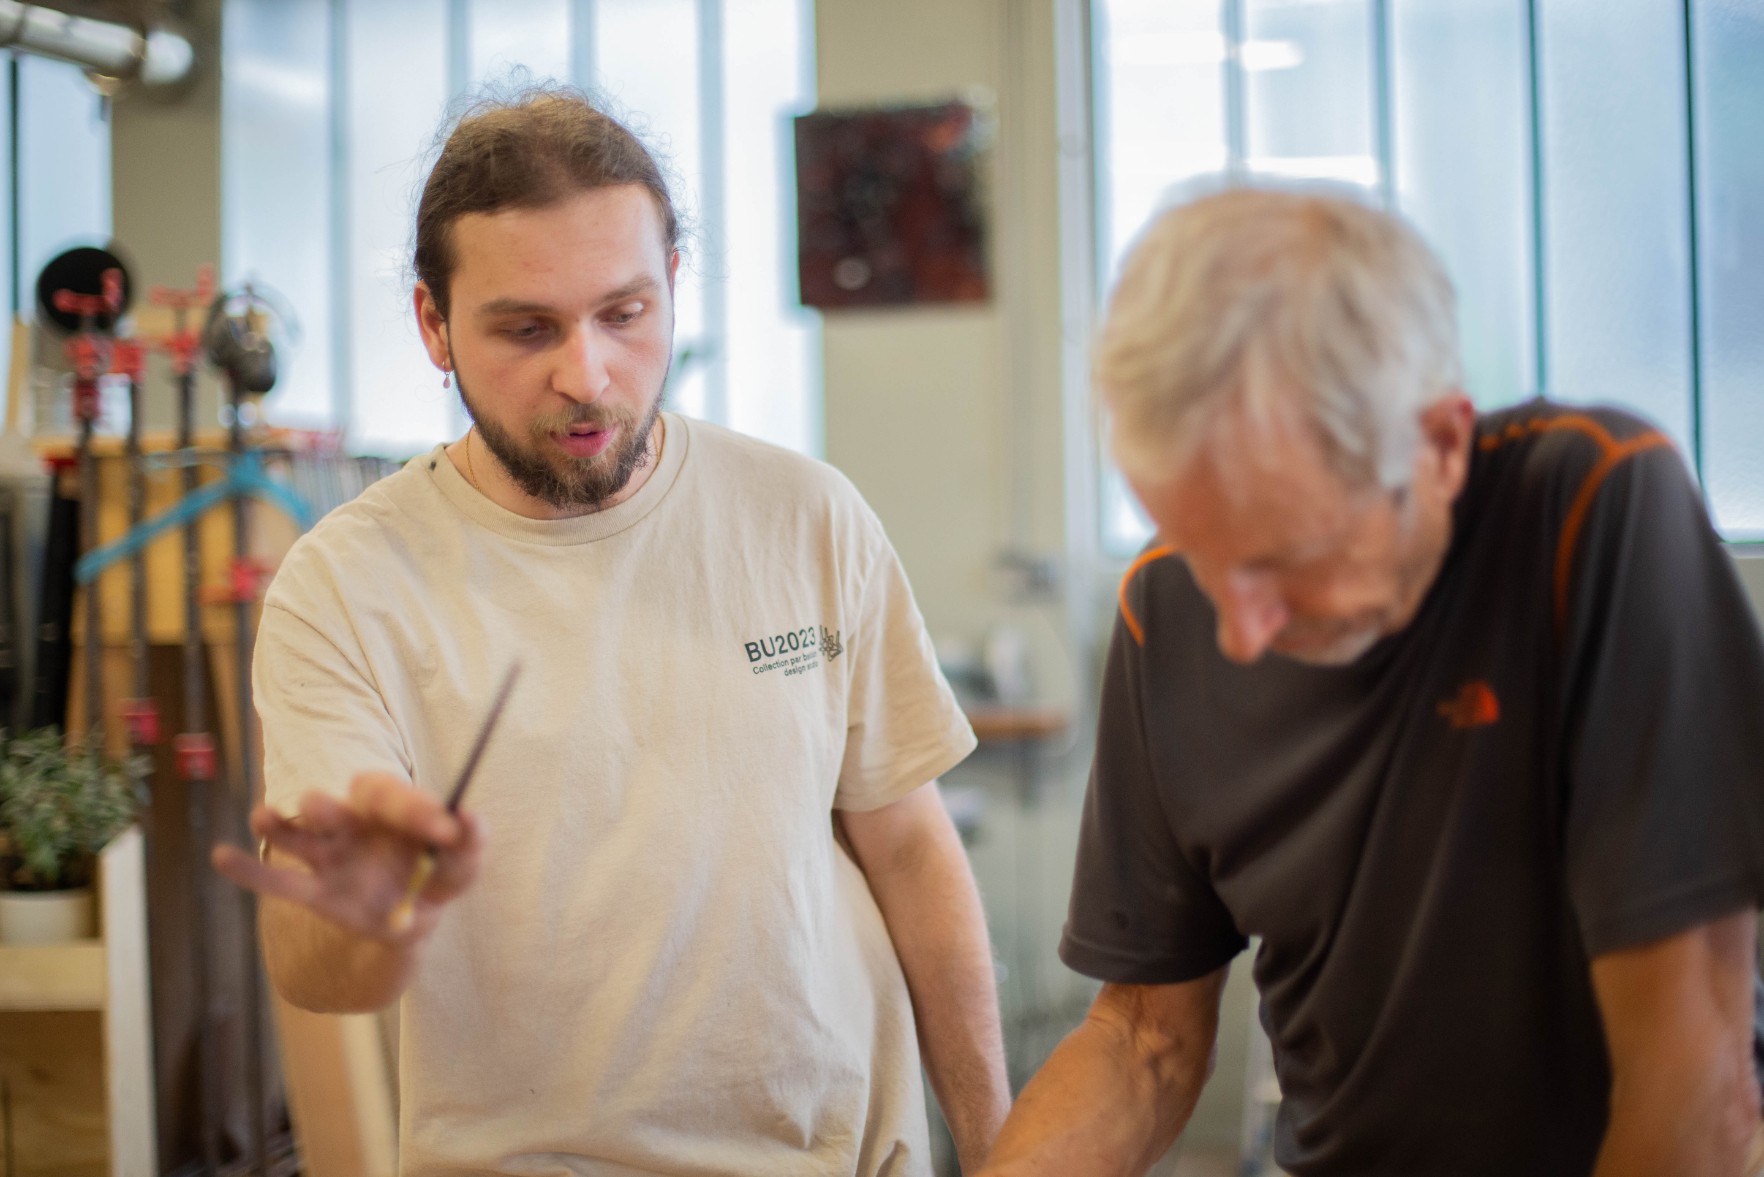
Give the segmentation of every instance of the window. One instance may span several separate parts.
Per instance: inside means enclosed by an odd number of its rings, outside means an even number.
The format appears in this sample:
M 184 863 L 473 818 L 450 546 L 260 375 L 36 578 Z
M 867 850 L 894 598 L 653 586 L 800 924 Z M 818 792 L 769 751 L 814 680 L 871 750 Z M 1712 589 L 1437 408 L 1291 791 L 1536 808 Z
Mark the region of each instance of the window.
M 1764 540 L 1764 293 L 1755 276 L 1764 265 L 1764 165 L 1751 145 L 1764 130 L 1764 10 L 1746 0 L 1692 0 L 1684 6 L 1624 0 L 1092 0 L 1098 269 L 1106 287 L 1132 235 L 1183 179 L 1219 169 L 1345 181 L 1363 186 L 1411 219 L 1442 257 L 1458 288 L 1467 389 L 1484 409 L 1537 395 L 1624 405 L 1660 423 L 1699 474 L 1717 524 L 1729 540 Z M 1103 475 L 1103 548 L 1123 557 L 1148 538 L 1149 527 L 1112 469 Z
M 409 304 L 408 249 L 425 154 L 451 103 L 480 83 L 554 78 L 592 86 L 662 154 L 690 232 L 677 290 L 676 354 L 667 397 L 679 409 L 808 453 L 819 450 L 816 318 L 796 305 L 790 235 L 794 181 L 788 119 L 813 103 L 809 0 L 226 0 L 223 91 L 224 273 L 230 283 L 253 277 L 278 291 L 300 316 L 303 340 L 265 409 L 273 421 L 344 431 L 353 450 L 408 454 L 459 434 L 463 412 L 425 358 Z
M 0 61 L 17 82 L 0 93 L 0 150 L 16 145 L 17 184 L 0 195 L 0 222 L 11 230 L 0 234 L 0 257 L 10 278 L 6 293 L 10 311 L 34 317 L 37 279 L 46 263 L 71 246 L 107 244 L 112 233 L 110 131 L 106 105 L 77 66 L 30 55 L 8 56 Z M 0 331 L 0 366 L 10 359 L 11 333 Z M 12 206 L 12 190 L 17 190 L 17 207 Z M 136 290 L 137 303 L 145 292 Z

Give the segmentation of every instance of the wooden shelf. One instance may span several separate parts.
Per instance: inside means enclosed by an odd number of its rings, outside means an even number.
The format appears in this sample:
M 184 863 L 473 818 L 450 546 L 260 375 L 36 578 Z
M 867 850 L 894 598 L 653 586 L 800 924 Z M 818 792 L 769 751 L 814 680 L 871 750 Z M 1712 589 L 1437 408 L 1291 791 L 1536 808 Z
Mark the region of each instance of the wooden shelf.
M 980 743 L 992 743 L 1048 739 L 1063 733 L 1071 723 L 1071 716 L 1062 709 L 1049 706 L 1020 706 L 985 704 L 977 704 L 966 707 L 966 715 Z
M 11 1078 L 16 1142 L 6 1142 L 20 1158 L 32 1158 L 20 1172 L 149 1177 L 158 1170 L 151 1053 L 142 833 L 130 826 L 99 854 L 97 891 L 100 938 L 52 945 L 0 945 L 0 1072 Z
M 103 1010 L 107 991 L 105 950 L 102 941 L 94 939 L 61 944 L 37 945 L 0 945 L 0 1011 L 54 1011 Z

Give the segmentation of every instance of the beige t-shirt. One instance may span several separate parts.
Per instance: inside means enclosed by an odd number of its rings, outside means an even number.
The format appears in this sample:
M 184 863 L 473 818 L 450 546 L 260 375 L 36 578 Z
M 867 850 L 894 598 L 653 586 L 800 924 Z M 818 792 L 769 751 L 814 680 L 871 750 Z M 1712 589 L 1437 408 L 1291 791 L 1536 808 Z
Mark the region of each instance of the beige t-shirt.
M 861 873 L 834 836 L 832 810 L 881 807 L 945 772 L 973 749 L 973 736 L 939 671 L 908 585 L 878 522 L 851 485 L 829 466 L 670 413 L 659 466 L 633 498 L 602 513 L 559 522 L 519 518 L 477 494 L 438 447 L 335 512 L 296 545 L 270 589 L 256 651 L 255 691 L 264 726 L 268 800 L 289 811 L 306 789 L 341 791 L 360 770 L 392 770 L 439 794 L 449 787 L 510 660 L 521 659 L 524 672 L 465 801 L 489 824 L 488 855 L 476 886 L 446 910 L 401 1009 L 402 1165 L 404 1174 L 929 1175 L 924 1097 L 909 997 L 887 930 Z

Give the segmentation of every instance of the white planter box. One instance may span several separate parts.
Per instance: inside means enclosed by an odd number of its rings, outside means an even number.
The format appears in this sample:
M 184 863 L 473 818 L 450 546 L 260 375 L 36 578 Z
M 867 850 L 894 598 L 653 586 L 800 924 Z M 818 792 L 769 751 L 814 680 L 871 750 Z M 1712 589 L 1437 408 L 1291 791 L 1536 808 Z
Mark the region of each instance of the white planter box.
M 96 935 L 94 895 L 90 887 L 70 890 L 39 892 L 0 891 L 0 944 L 53 944 L 92 938 Z

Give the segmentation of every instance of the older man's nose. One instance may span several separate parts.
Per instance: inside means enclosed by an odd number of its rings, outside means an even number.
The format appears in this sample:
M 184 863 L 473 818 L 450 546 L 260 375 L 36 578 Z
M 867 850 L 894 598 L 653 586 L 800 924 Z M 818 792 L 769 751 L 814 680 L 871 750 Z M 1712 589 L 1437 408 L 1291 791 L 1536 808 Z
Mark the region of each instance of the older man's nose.
M 1279 593 L 1266 577 L 1251 573 L 1235 572 L 1227 575 L 1215 605 L 1218 616 L 1218 641 L 1221 651 L 1227 658 L 1240 663 L 1252 663 L 1263 655 L 1291 617 Z

